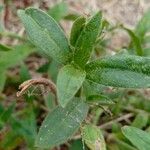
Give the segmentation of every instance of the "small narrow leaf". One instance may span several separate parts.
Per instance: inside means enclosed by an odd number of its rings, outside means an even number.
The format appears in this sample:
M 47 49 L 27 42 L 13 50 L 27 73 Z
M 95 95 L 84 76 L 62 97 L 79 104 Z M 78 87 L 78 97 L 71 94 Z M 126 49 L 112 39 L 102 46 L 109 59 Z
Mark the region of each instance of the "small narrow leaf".
M 118 87 L 129 88 L 149 88 L 150 86 L 150 58 L 146 57 L 135 56 L 129 55 L 115 55 L 117 56 L 112 56 L 103 58 L 99 60 L 94 61 L 86 65 L 87 79 L 88 79 L 94 82 L 108 86 Z
M 149 119 L 149 115 L 147 113 L 141 112 L 138 114 L 137 114 L 131 125 L 138 128 L 142 128 L 146 127 L 147 124 Z
M 35 146 L 42 148 L 51 148 L 57 145 L 61 144 L 65 142 L 75 133 L 86 116 L 87 114 L 88 109 L 88 105 L 84 103 L 84 102 L 77 98 L 74 99 L 69 103 L 68 104 L 65 108 L 63 108 L 60 106 L 59 106 L 50 113 L 47 116 L 42 124 L 42 125 L 39 131 L 36 141 Z M 61 134 L 60 132 L 61 130 Z
M 135 146 L 140 150 L 149 150 L 150 148 L 150 134 L 143 131 L 137 128 L 129 126 L 124 126 L 122 129 L 123 134 L 127 137 L 125 138 L 128 138 L 134 146 Z
M 143 54 L 143 52 L 140 39 L 139 38 L 133 31 L 127 28 L 123 27 L 128 33 L 130 35 L 133 46 L 137 54 L 137 55 L 142 56 Z
M 100 12 L 99 12 L 93 16 L 90 20 L 88 20 L 83 29 L 76 43 L 75 47 L 75 51 L 74 60 L 79 66 L 84 67 L 90 57 L 93 47 L 98 36 L 100 32 L 101 24 L 101 22 L 102 16 Z
M 106 146 L 103 135 L 102 134 L 101 130 L 97 127 L 93 125 L 85 125 L 82 130 L 82 137 L 86 144 L 90 149 L 91 150 L 106 150 Z
M 87 98 L 87 102 L 92 103 L 96 103 L 102 105 L 110 105 L 115 104 L 109 97 L 101 94 L 102 95 L 91 95 Z
M 34 8 L 29 8 L 24 11 L 19 9 L 18 14 L 22 21 L 24 25 L 30 39 L 33 43 L 36 46 L 44 53 L 49 57 L 51 56 L 53 58 L 58 61 L 62 63 L 66 63 L 69 59 L 70 55 L 71 55 L 70 50 L 67 39 L 64 34 L 63 32 L 54 19 L 42 11 Z
M 81 86 L 85 78 L 86 74 L 83 70 L 79 69 L 72 65 L 67 65 L 63 67 L 60 71 L 57 78 L 57 91 L 59 103 L 60 103 L 62 107 L 65 107 L 68 102 L 70 101 L 79 89 Z
M 149 32 L 150 30 L 149 26 L 150 28 L 150 8 L 143 16 L 137 25 L 135 32 L 141 39 L 145 36 L 146 32 Z
M 84 17 L 80 17 L 78 18 L 77 18 L 73 24 L 71 31 L 70 40 L 70 44 L 73 46 L 75 46 L 76 43 L 79 37 L 79 36 L 81 33 L 84 27 L 86 19 Z
M 70 21 L 75 21 L 79 16 L 80 18 L 80 15 L 76 13 L 70 13 L 64 17 L 64 19 Z

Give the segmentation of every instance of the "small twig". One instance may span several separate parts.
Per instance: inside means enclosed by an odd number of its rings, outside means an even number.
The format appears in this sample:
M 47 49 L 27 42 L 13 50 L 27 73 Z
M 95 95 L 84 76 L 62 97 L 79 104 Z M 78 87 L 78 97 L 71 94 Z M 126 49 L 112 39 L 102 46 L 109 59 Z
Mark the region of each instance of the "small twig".
M 128 119 L 134 116 L 134 114 L 133 113 L 129 113 L 120 117 L 110 121 L 99 126 L 97 126 L 101 129 L 107 128 L 106 127 L 111 125 L 115 122 L 120 122 L 120 121 Z M 81 135 L 77 135 L 73 137 L 72 140 L 76 140 L 81 138 Z
M 25 93 L 31 86 L 41 84 L 49 87 L 50 91 L 56 96 L 56 87 L 54 83 L 50 80 L 44 78 L 40 78 L 38 79 L 34 79 L 28 80 L 22 83 L 19 87 L 20 92 L 19 90 L 16 95 L 18 96 L 16 97 L 19 97 Z
M 99 126 L 101 129 L 107 128 L 106 127 L 111 125 L 115 122 L 119 122 L 123 120 L 125 120 L 134 116 L 134 114 L 133 113 L 129 113 L 120 117 L 110 121 Z

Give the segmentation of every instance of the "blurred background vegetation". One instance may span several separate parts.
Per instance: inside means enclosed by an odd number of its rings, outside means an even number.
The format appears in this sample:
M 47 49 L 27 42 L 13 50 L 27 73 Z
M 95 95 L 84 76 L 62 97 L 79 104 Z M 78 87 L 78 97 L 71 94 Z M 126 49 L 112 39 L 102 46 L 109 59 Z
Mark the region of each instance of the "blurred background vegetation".
M 44 56 L 29 42 L 22 24 L 17 16 L 17 10 L 26 8 L 30 6 L 36 7 L 46 11 L 50 15 L 61 25 L 67 36 L 69 35 L 71 26 L 74 20 L 81 15 L 88 16 L 98 10 L 103 12 L 104 19 L 103 32 L 102 37 L 96 42 L 92 58 L 94 58 L 126 52 L 136 55 L 142 55 L 145 57 L 150 57 L 150 8 L 150 0 L 94 0 L 67 0 L 62 2 L 57 0 L 1 0 L 0 3 L 0 150 L 13 150 L 34 149 L 34 141 L 41 123 L 47 112 L 52 110 L 55 106 L 53 95 L 49 92 L 47 87 L 39 86 L 30 87 L 32 88 L 21 97 L 17 98 L 16 93 L 20 84 L 25 81 L 32 78 L 38 78 L 42 77 L 51 79 L 55 82 L 58 71 L 61 65 L 51 59 L 49 60 Z M 101 93 L 102 95 L 106 95 L 116 103 L 114 104 L 105 104 L 91 108 L 87 118 L 86 122 L 90 121 L 101 128 L 104 134 L 108 150 L 137 150 L 121 133 L 121 127 L 124 125 L 130 125 L 144 130 L 150 133 L 150 90 L 119 89 L 94 85 L 91 83 L 84 83 L 87 95 Z M 68 143 L 64 144 L 54 149 L 58 150 L 83 150 L 83 145 L 78 132 Z

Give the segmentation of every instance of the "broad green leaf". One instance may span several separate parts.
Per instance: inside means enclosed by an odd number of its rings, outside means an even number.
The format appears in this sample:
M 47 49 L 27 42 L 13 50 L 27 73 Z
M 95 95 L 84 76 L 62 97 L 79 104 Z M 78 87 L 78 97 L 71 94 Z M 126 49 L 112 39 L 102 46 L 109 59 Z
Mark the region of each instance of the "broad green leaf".
M 59 72 L 57 79 L 57 91 L 59 103 L 60 103 L 62 107 L 65 107 L 66 105 L 73 97 L 79 89 L 81 86 L 86 76 L 86 73 L 82 70 L 72 65 L 67 65 L 63 67 Z
M 78 18 L 77 18 L 73 24 L 71 31 L 70 38 L 70 44 L 73 46 L 75 46 L 76 43 L 79 37 L 79 36 L 83 29 L 85 24 L 86 20 L 84 17 L 80 17 Z
M 52 17 L 57 21 L 59 21 L 63 18 L 68 14 L 68 7 L 67 3 L 66 3 L 63 1 L 55 5 L 51 8 L 48 10 L 48 14 Z
M 124 28 L 128 33 L 130 35 L 133 46 L 137 54 L 137 55 L 142 56 L 143 54 L 143 52 L 140 39 L 139 38 L 133 31 L 129 29 L 124 27 Z
M 106 150 L 106 146 L 103 135 L 102 134 L 101 130 L 97 127 L 93 125 L 85 125 L 82 130 L 82 137 L 86 144 L 90 149 L 91 150 Z
M 108 86 L 118 87 L 129 88 L 149 88 L 150 86 L 150 58 L 146 57 L 135 56 L 129 55 L 115 55 L 117 56 L 112 56 L 103 58 L 99 60 L 94 61 L 86 65 L 86 67 L 87 79 L 88 79 L 94 82 Z
M 143 131 L 137 128 L 129 126 L 124 126 L 122 129 L 122 131 L 126 138 L 128 138 L 134 146 L 135 146 L 140 150 L 149 150 L 150 148 L 150 134 Z
M 0 51 L 6 51 L 13 50 L 11 48 L 2 44 L 0 44 Z
M 93 47 L 100 32 L 102 16 L 100 12 L 97 13 L 93 16 L 86 22 L 84 27 L 76 43 L 75 48 L 74 60 L 80 67 L 84 67 L 88 60 L 89 60 Z
M 88 109 L 88 105 L 84 103 L 81 99 L 75 98 L 64 108 L 63 108 L 60 106 L 59 106 L 47 115 L 47 116 L 43 122 L 41 127 L 40 128 L 35 144 L 36 147 L 45 148 L 51 148 L 58 145 L 63 143 L 67 141 L 77 130 L 84 119 L 86 117 Z
M 18 14 L 22 21 L 24 25 L 30 39 L 33 44 L 38 48 L 45 54 L 49 57 L 51 56 L 53 58 L 57 61 L 62 62 L 60 63 L 65 63 L 69 61 L 69 58 L 71 54 L 67 39 L 64 34 L 62 30 L 58 25 L 54 19 L 47 14 L 42 11 L 38 9 L 33 8 L 29 8 L 24 11 L 19 9 Z
M 150 31 L 150 27 L 149 29 L 150 25 L 150 8 L 144 15 L 141 19 L 137 25 L 137 28 L 136 26 L 135 32 L 141 39 L 145 36 L 146 32 Z

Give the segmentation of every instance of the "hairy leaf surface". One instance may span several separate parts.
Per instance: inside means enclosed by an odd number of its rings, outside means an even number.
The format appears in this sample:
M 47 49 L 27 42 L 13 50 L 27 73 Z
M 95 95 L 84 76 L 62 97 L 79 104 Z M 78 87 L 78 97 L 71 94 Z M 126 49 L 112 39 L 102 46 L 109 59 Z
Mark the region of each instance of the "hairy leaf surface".
M 74 60 L 80 67 L 84 67 L 86 63 L 90 57 L 93 47 L 98 36 L 100 32 L 101 24 L 101 22 L 102 16 L 100 12 L 99 12 L 93 16 L 90 20 L 88 20 L 83 29 L 76 43 L 75 47 L 75 51 Z
M 42 11 L 38 9 L 33 8 L 29 8 L 24 11 L 19 9 L 18 14 L 22 21 L 24 25 L 30 39 L 34 45 L 38 48 L 44 53 L 48 56 L 50 56 L 55 59 L 55 60 L 60 62 L 65 63 L 69 60 L 70 54 L 70 50 L 67 39 L 64 34 L 63 32 L 54 19 L 47 14 Z
M 68 104 L 65 108 L 63 108 L 60 106 L 59 106 L 47 115 L 47 116 L 42 124 L 41 129 L 40 127 L 39 133 L 36 140 L 36 144 L 34 144 L 38 147 L 45 148 L 51 148 L 57 145 L 61 144 L 65 142 L 75 133 L 86 116 L 87 114 L 88 109 L 88 105 L 84 103 L 81 99 L 75 98 L 74 100 L 69 103 Z
M 86 65 L 87 79 L 88 79 L 94 82 L 108 86 L 118 87 L 129 88 L 149 88 L 150 86 L 150 58 L 137 56 L 127 55 L 115 55 L 117 56 L 112 56 L 103 58 L 99 60 L 94 61 Z

